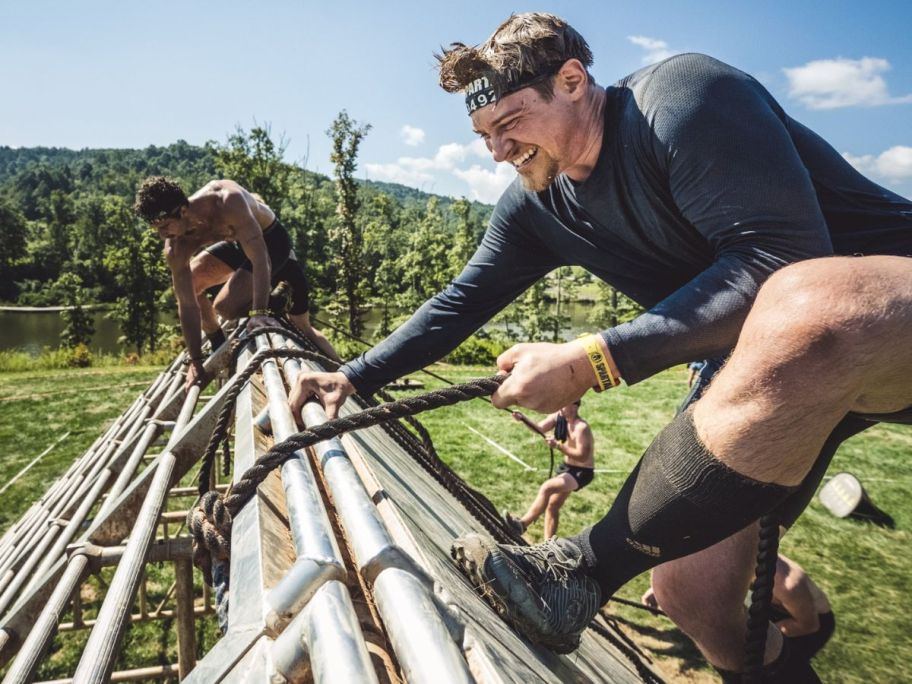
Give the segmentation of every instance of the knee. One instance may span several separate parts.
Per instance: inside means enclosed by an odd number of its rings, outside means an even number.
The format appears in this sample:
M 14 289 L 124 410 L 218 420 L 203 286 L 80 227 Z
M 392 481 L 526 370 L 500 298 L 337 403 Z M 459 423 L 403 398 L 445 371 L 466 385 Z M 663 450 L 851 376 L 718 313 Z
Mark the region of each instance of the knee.
M 562 497 L 558 498 L 554 497 L 550 497 L 546 506 L 546 511 L 552 516 L 557 515 L 562 507 L 564 500 Z
M 245 308 L 234 305 L 224 299 L 217 299 L 213 304 L 213 308 L 220 317 L 226 320 L 234 320 L 246 314 Z
M 849 258 L 826 258 L 806 261 L 788 266 L 773 274 L 760 290 L 755 303 L 744 325 L 739 343 L 741 355 L 757 356 L 757 365 L 785 373 L 791 369 L 816 376 L 844 372 L 841 362 L 856 356 L 871 334 L 870 319 L 878 307 L 859 286 L 857 268 Z

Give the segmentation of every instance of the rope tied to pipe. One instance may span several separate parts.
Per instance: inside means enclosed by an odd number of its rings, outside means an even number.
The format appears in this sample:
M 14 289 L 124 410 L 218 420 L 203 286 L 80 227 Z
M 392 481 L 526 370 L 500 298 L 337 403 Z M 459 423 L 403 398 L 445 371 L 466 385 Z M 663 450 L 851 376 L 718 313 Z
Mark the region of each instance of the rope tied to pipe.
M 194 539 L 194 561 L 202 570 L 207 581 L 211 581 L 211 559 L 225 560 L 230 552 L 230 531 L 233 518 L 253 496 L 257 488 L 274 469 L 295 456 L 296 452 L 314 444 L 353 431 L 434 409 L 493 394 L 504 380 L 504 375 L 482 378 L 415 396 L 377 405 L 352 415 L 338 418 L 302 431 L 273 446 L 268 452 L 259 457 L 249 469 L 222 495 L 217 492 L 206 492 L 188 515 L 188 526 Z M 265 350 L 254 356 L 264 359 L 274 354 L 288 358 L 309 353 L 293 350 Z M 234 387 L 240 387 L 244 383 L 240 379 Z M 205 559 L 205 554 L 210 556 L 209 563 Z
M 208 584 L 216 587 L 217 613 L 224 632 L 227 628 L 227 611 L 228 571 L 232 514 L 223 497 L 208 489 L 216 452 L 228 428 L 235 401 L 246 383 L 267 358 L 299 358 L 318 362 L 330 370 L 338 370 L 338 363 L 315 351 L 315 347 L 287 317 L 281 317 L 281 322 L 285 327 L 267 326 L 256 329 L 242 340 L 234 340 L 230 367 L 235 370 L 238 357 L 252 337 L 260 334 L 277 333 L 293 340 L 308 351 L 288 349 L 264 350 L 253 356 L 242 374 L 236 378 L 212 434 L 200 472 L 200 503 L 188 515 L 188 526 L 194 537 L 194 563 L 201 569 Z M 526 545 L 527 541 L 509 530 L 497 510 L 485 496 L 470 487 L 441 460 L 426 429 L 412 416 L 438 406 L 427 406 L 370 423 L 381 425 L 393 440 L 464 506 L 469 513 L 484 526 L 494 539 L 502 543 Z M 642 661 L 644 657 L 639 650 L 625 644 L 594 621 L 589 626 L 600 636 L 606 639 L 635 665 L 638 673 L 645 683 L 658 681 Z M 506 376 L 471 381 L 472 393 L 439 406 L 471 399 L 485 399 L 497 389 Z M 372 397 L 353 395 L 352 399 L 365 409 L 387 407 L 411 400 L 395 400 L 381 389 L 376 394 L 388 403 L 379 405 Z M 451 389 L 465 387 L 425 370 L 430 375 L 449 384 Z M 307 435 L 310 430 L 295 434 L 277 447 Z M 438 390 L 411 399 L 420 401 L 445 391 Z M 410 425 L 417 435 L 409 431 L 396 417 L 401 418 Z M 624 641 L 628 641 L 621 630 L 615 626 L 617 633 Z M 255 485 L 247 494 L 248 501 L 256 489 Z M 480 383 L 488 385 L 476 393 Z M 330 437 L 317 438 L 313 443 Z M 320 427 L 329 428 L 330 422 Z M 295 447 L 292 452 L 304 447 Z

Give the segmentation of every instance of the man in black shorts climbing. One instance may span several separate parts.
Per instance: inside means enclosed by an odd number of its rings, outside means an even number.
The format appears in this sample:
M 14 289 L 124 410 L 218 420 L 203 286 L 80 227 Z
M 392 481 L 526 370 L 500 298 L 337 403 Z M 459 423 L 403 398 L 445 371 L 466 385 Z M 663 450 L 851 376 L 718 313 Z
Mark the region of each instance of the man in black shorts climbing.
M 334 373 L 301 374 L 292 395 L 293 408 L 317 394 L 331 416 L 354 390 L 365 393 L 442 357 L 550 270 L 568 264 L 581 265 L 648 309 L 635 319 L 574 342 L 519 344 L 498 358 L 498 368 L 510 374 L 492 398 L 497 407 L 520 405 L 547 412 L 568 405 L 589 390 L 639 382 L 666 368 L 701 358 L 731 357 L 703 398 L 657 437 L 603 519 L 573 539 L 555 538 L 535 547 L 502 547 L 476 535 L 456 540 L 453 553 L 488 600 L 532 640 L 562 652 L 573 650 L 597 608 L 634 575 L 661 564 L 673 569 L 674 595 L 692 608 L 689 612 L 658 598 L 682 628 L 694 636 L 716 667 L 736 674 L 744 669 L 744 600 L 756 550 L 756 519 L 812 488 L 813 465 L 828 442 L 879 419 L 899 420 L 895 412 L 912 405 L 912 346 L 902 343 L 912 332 L 912 203 L 864 178 L 819 136 L 787 115 L 767 90 L 749 75 L 702 54 L 677 55 L 602 88 L 588 74 L 593 55 L 581 35 L 556 16 L 530 13 L 512 16 L 476 48 L 455 43 L 440 56 L 440 83 L 449 92 L 463 92 L 473 128 L 498 161 L 510 161 L 520 176 L 501 196 L 477 252 L 460 275 L 383 342 Z M 777 628 L 769 626 L 766 659 L 769 678 L 805 665 L 791 661 Z M 738 591 L 705 587 L 707 568 Z
M 544 538 L 549 539 L 557 533 L 561 509 L 572 492 L 581 490 L 592 482 L 594 475 L 594 442 L 591 428 L 587 422 L 579 416 L 580 400 L 566 406 L 537 423 L 531 421 L 517 410 L 512 413 L 514 419 L 524 423 L 542 437 L 550 448 L 558 451 L 564 456 L 554 475 L 542 484 L 535 499 L 523 516 L 515 517 L 507 513 L 504 518 L 512 531 L 520 535 L 544 513 Z
M 309 324 L 307 276 L 293 251 L 290 237 L 270 207 L 260 198 L 232 180 L 211 181 L 188 198 L 178 184 L 158 175 L 146 179 L 138 190 L 134 207 L 138 215 L 150 223 L 165 241 L 164 253 L 171 272 L 182 332 L 190 360 L 187 378 L 188 386 L 204 377 L 200 328 L 209 338 L 214 349 L 225 340 L 216 315 L 228 320 L 248 315 L 252 326 L 261 325 L 271 314 L 269 306 L 270 286 L 284 280 L 292 287 L 291 319 L 322 352 L 339 360 L 325 336 Z M 221 286 L 212 303 L 205 291 Z

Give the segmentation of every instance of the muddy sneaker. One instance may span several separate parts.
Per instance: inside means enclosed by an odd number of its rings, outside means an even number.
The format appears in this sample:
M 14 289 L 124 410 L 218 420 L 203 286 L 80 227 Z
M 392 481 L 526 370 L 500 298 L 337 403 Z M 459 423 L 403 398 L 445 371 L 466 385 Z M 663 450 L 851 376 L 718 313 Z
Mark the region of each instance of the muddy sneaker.
M 547 647 L 559 653 L 570 653 L 579 646 L 581 635 L 602 604 L 601 592 L 595 580 L 585 572 L 582 551 L 568 539 L 555 538 L 534 546 L 520 546 L 500 545 L 481 535 L 470 533 L 454 540 L 451 551 L 453 558 L 496 612 L 533 642 Z
M 506 526 L 509 531 L 517 536 L 522 536 L 526 530 L 526 527 L 519 518 L 515 518 L 510 512 L 504 512 L 504 518 Z

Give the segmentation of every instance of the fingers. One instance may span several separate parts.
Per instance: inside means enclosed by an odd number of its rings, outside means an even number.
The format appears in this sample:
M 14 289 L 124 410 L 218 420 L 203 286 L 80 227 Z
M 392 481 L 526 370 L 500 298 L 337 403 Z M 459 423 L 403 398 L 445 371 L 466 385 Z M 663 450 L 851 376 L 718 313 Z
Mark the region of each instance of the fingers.
M 521 354 L 525 344 L 518 344 L 508 349 L 498 356 L 496 363 L 498 368 L 501 372 L 508 373 L 512 371 L 517 359 Z
M 339 373 L 303 373 L 298 376 L 293 388 L 289 397 L 289 403 L 295 416 L 299 417 L 305 403 L 313 397 L 317 399 L 323 406 L 329 420 L 337 417 L 341 406 L 354 390 L 343 374 Z
M 300 416 L 300 412 L 307 400 L 316 393 L 317 385 L 315 380 L 305 374 L 302 374 L 297 377 L 288 400 L 293 414 L 296 418 Z
M 338 411 L 345 398 L 338 392 L 334 392 L 324 396 L 323 401 L 324 409 L 328 419 L 332 420 L 338 417 Z

